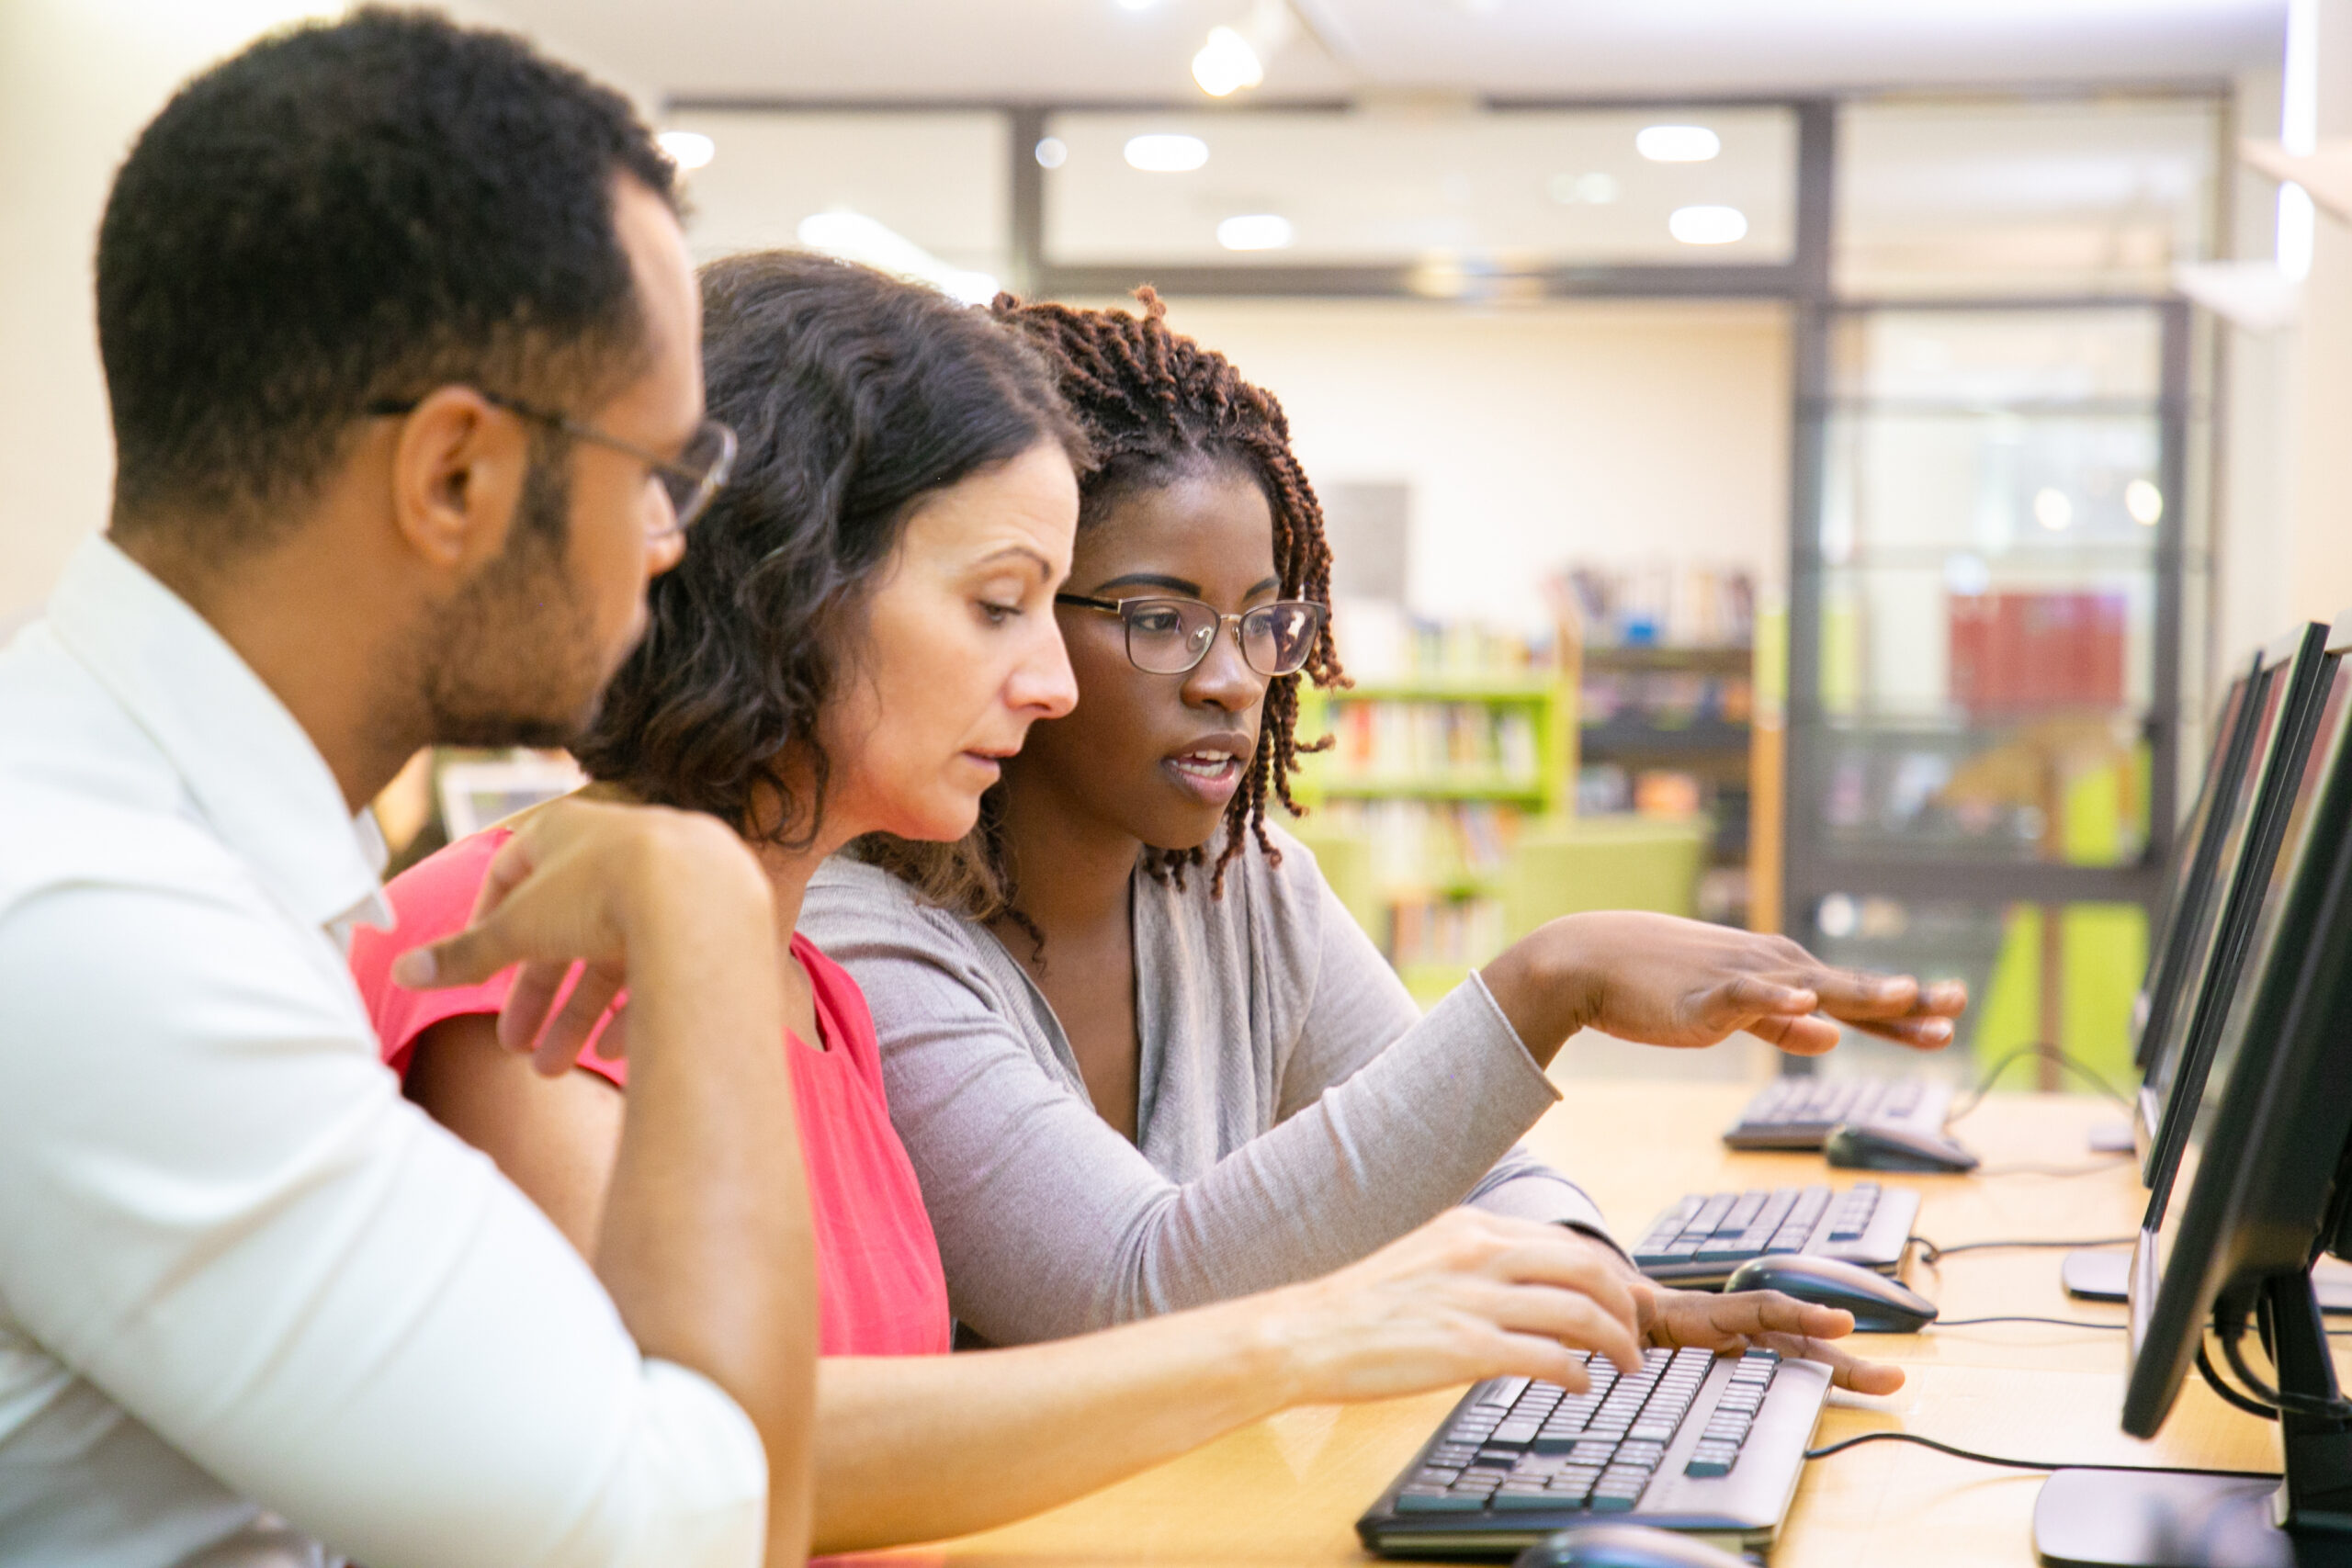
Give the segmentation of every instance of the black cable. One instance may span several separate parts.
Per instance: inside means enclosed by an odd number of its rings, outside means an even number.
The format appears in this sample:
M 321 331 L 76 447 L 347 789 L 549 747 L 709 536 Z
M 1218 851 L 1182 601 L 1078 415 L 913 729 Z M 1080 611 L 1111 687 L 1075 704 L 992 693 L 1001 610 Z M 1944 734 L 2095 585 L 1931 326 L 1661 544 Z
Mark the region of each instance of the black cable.
M 2128 1324 L 2026 1315 L 1996 1315 L 1973 1318 L 1935 1320 L 1932 1326 L 1942 1327 L 1970 1326 L 1984 1324 L 2006 1324 L 2009 1323 L 2038 1324 L 2079 1328 L 2109 1330 L 2121 1330 L 2128 1327 Z
M 2240 1348 L 2244 1337 L 2245 1324 L 2241 1321 L 2233 1332 L 2217 1332 L 2226 1360 L 2245 1389 L 2256 1400 L 2277 1410 L 2328 1419 L 2352 1419 L 2352 1402 L 2314 1396 L 2274 1388 L 2248 1367 Z
M 1922 1248 L 1921 1260 L 1931 1268 L 1947 1255 L 1972 1251 L 2003 1249 L 2084 1249 L 2131 1245 L 2138 1239 L 2136 1235 L 2068 1240 L 2057 1239 L 1991 1240 L 1940 1246 L 1921 1235 L 1912 1235 L 1906 1238 L 1906 1247 L 1915 1244 Z
M 2031 1057 L 2049 1060 L 2084 1080 L 2130 1112 L 2133 1108 L 2131 1100 L 2107 1082 L 2095 1069 L 2056 1045 L 2046 1042 L 2036 1042 L 2017 1048 L 2003 1055 L 1984 1073 L 1961 1107 L 1946 1116 L 1947 1126 L 1962 1119 L 1974 1111 L 2004 1071 L 2015 1062 Z
M 2225 1403 L 2241 1411 L 2275 1424 L 2278 1418 L 2278 1413 L 2226 1383 L 2211 1362 L 2201 1337 L 2196 1353 L 2195 1363 L 2199 1372 L 2212 1392 Z
M 2028 1471 L 2051 1472 L 2080 1468 L 2140 1471 L 2152 1473 L 2211 1475 L 2273 1481 L 2278 1476 L 2265 1472 L 2191 1469 L 2181 1467 L 2101 1464 L 2086 1465 L 2081 1461 L 2054 1462 L 2013 1459 L 1979 1453 L 1908 1432 L 1880 1429 L 1804 1451 L 1807 1461 L 1826 1458 L 1866 1443 L 1883 1441 L 1907 1443 L 1972 1462 Z

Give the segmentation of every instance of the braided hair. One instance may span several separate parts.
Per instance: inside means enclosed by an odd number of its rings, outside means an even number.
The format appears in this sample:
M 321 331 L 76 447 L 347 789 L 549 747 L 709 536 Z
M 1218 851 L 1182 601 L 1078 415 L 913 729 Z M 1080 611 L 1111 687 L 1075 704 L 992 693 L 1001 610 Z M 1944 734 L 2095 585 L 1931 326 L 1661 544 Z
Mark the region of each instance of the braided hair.
M 1329 604 L 1331 559 L 1319 502 L 1290 445 L 1288 421 L 1274 395 L 1242 379 L 1227 357 L 1168 329 L 1164 302 L 1147 286 L 1135 293 L 1142 312 L 1078 309 L 1047 301 L 1023 305 L 1009 294 L 996 297 L 994 315 L 1021 328 L 1045 350 L 1066 399 L 1092 447 L 1096 463 L 1081 483 L 1080 530 L 1102 519 L 1127 495 L 1162 486 L 1205 467 L 1231 468 L 1250 476 L 1263 491 L 1272 516 L 1274 561 L 1282 596 Z M 1258 746 L 1227 812 L 1227 835 L 1212 870 L 1212 897 L 1220 895 L 1227 868 L 1250 836 L 1272 861 L 1280 858 L 1263 826 L 1270 795 L 1298 816 L 1290 784 L 1298 764 L 1298 675 L 1272 678 L 1264 696 Z M 1184 869 L 1207 861 L 1204 847 L 1148 851 L 1147 869 L 1182 886 Z M 1328 617 L 1304 668 L 1318 685 L 1329 686 L 1341 675 Z
M 990 309 L 997 319 L 1017 328 L 1043 351 L 1092 455 L 1080 484 L 1080 532 L 1104 521 L 1123 500 L 1207 469 L 1225 468 L 1249 476 L 1263 492 L 1272 517 L 1274 559 L 1282 597 L 1329 604 L 1331 558 L 1319 502 L 1289 443 L 1288 421 L 1273 394 L 1243 380 L 1225 356 L 1168 329 L 1165 303 L 1148 286 L 1135 291 L 1142 312 L 1081 309 L 998 294 Z M 1006 919 L 1038 941 L 1039 934 L 1016 908 L 1003 849 L 1001 784 L 984 798 L 978 826 L 953 852 L 880 838 L 863 841 L 856 852 L 912 883 L 925 897 L 978 919 Z M 1227 835 L 1211 869 L 1211 897 L 1221 896 L 1227 869 L 1250 839 L 1275 863 L 1281 856 L 1264 828 L 1269 797 L 1300 816 L 1289 782 L 1302 751 L 1323 750 L 1329 739 L 1302 746 L 1296 739 L 1299 674 L 1272 678 L 1263 699 L 1258 745 L 1226 813 Z M 1209 863 L 1204 846 L 1146 849 L 1147 873 L 1183 887 L 1186 869 Z M 1327 617 L 1302 671 L 1322 687 L 1344 682 Z

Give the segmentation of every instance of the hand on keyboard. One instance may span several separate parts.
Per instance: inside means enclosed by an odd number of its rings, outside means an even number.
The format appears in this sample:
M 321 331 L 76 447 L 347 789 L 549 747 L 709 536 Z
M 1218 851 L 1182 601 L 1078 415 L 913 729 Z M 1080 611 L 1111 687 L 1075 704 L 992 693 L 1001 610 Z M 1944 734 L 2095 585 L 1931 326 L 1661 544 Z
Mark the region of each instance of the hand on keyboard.
M 1966 987 L 1951 981 L 1925 986 L 1910 976 L 1874 976 L 1826 965 L 1792 941 L 1665 915 L 1637 912 L 1594 912 L 1551 920 L 1481 970 L 1485 984 L 1540 1064 L 1578 1028 L 1589 1027 L 1634 1042 L 1679 1048 L 1710 1047 L 1739 1031 L 1751 1032 L 1794 1055 L 1817 1055 L 1832 1048 L 1840 1037 L 1837 1020 L 1872 1034 L 1922 1050 L 1940 1049 L 1952 1040 L 1952 1020 L 1966 1007 Z
M 1271 1327 L 1302 1384 L 1285 1403 L 1329 1403 L 1378 1399 L 1499 1375 L 1540 1379 L 1579 1392 L 1587 1387 L 1583 1351 L 1633 1374 L 1642 1367 L 1636 1293 L 1648 1288 L 1608 1246 L 1568 1229 L 1460 1207 L 1369 1257 L 1320 1280 L 1256 1298 L 1277 1305 L 1280 1319 Z
M 1739 1354 L 1755 1348 L 1821 1362 L 1830 1370 L 1835 1385 L 1868 1395 L 1895 1393 L 1905 1380 L 1900 1367 L 1866 1360 L 1836 1342 L 1852 1332 L 1853 1317 L 1842 1310 L 1801 1302 L 1777 1292 L 1755 1291 L 1726 1294 L 1679 1290 L 1645 1282 L 1639 1292 L 1645 1343 L 1654 1347 L 1705 1348 L 1719 1354 Z

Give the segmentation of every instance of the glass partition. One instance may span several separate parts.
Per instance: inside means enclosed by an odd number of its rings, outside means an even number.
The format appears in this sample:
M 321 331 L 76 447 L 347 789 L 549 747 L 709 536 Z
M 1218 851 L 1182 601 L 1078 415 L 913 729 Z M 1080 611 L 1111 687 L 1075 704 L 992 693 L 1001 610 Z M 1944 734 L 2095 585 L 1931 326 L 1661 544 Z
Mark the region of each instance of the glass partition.
M 2174 264 L 2211 257 L 2217 220 L 2222 106 L 2217 98 L 2104 96 L 2057 102 L 1876 100 L 1849 104 L 1839 111 L 1834 274 L 1839 293 L 1862 298 L 2166 293 Z
M 1072 112 L 1049 115 L 1037 155 L 1045 169 L 1045 256 L 1050 264 L 1406 265 L 1435 256 L 1526 271 L 1571 265 L 1784 264 L 1794 238 L 1795 116 L 1789 107 L 1715 107 L 1678 110 L 1262 110 L 1240 112 Z
M 691 110 L 670 116 L 667 127 L 709 138 L 709 162 L 686 175 L 689 242 L 698 261 L 749 249 L 796 246 L 830 252 L 940 283 L 963 297 L 985 299 L 1009 273 L 1012 246 L 1007 169 L 1010 120 L 1002 113 L 957 111 L 869 112 Z

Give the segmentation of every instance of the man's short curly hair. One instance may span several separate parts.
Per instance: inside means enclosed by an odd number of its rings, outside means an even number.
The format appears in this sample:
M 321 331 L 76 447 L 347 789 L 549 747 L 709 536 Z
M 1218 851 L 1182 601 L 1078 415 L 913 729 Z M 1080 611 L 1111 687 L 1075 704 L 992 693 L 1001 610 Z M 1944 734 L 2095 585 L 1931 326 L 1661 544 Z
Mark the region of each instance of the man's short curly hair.
M 116 177 L 100 226 L 96 262 L 98 328 L 117 445 L 116 530 L 198 529 L 182 542 L 209 558 L 266 543 L 331 470 L 368 404 L 459 381 L 564 409 L 584 409 L 628 379 L 645 350 L 632 265 L 615 229 L 614 186 L 625 175 L 675 206 L 674 170 L 624 98 L 508 34 L 465 28 L 430 13 L 368 7 L 335 24 L 300 27 L 267 38 L 186 84 L 141 135 Z

